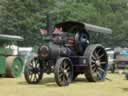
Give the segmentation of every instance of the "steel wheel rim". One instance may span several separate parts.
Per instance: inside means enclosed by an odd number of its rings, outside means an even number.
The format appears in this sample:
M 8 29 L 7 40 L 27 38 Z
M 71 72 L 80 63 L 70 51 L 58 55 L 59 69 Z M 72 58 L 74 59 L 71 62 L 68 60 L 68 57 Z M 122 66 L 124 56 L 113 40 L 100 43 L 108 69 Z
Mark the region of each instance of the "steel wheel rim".
M 59 79 L 62 84 L 66 85 L 70 82 L 71 82 L 72 73 L 72 69 L 71 64 L 68 63 L 71 63 L 67 60 L 64 60 L 61 65 L 59 69 L 59 78 L 61 79 Z
M 30 82 L 34 83 L 38 81 L 39 79 L 40 81 L 41 70 L 39 62 L 37 58 L 35 58 L 32 60 L 31 61 L 29 64 L 27 71 L 28 78 L 30 81 Z
M 100 48 L 96 48 L 93 52 L 90 58 L 91 58 L 90 62 L 91 66 L 91 70 L 93 74 L 93 75 L 97 80 L 101 80 L 105 77 L 107 69 L 107 62 L 108 64 L 107 59 L 106 53 L 104 49 L 99 47 Z

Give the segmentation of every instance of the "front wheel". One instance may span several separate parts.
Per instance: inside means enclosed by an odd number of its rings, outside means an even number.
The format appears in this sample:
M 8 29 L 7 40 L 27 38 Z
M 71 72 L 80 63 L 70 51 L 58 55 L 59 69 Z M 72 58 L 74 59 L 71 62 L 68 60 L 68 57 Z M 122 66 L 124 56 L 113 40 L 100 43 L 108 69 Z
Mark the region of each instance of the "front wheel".
M 41 65 L 38 58 L 37 57 L 33 57 L 30 61 L 28 61 L 25 67 L 24 74 L 25 80 L 26 78 L 27 83 L 32 84 L 37 84 L 41 81 L 43 73 L 41 70 Z
M 72 64 L 69 58 L 59 58 L 57 61 L 56 65 L 55 66 L 55 78 L 56 82 L 58 85 L 59 86 L 68 86 L 72 80 L 73 73 L 73 69 Z

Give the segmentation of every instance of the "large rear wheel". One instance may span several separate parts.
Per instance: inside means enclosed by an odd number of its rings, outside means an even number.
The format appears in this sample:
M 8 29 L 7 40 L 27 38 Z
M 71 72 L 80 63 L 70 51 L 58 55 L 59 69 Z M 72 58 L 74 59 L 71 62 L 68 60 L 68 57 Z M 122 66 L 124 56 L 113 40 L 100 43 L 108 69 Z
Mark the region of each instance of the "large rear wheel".
M 61 58 L 59 59 L 58 59 L 56 64 L 55 67 L 55 77 L 56 83 L 60 86 L 68 86 L 72 80 L 73 73 L 73 69 L 72 64 L 69 58 Z
M 84 54 L 84 55 L 86 59 L 87 67 L 86 65 L 85 75 L 88 81 L 90 82 L 94 82 L 104 80 L 106 75 L 108 64 L 107 56 L 106 52 L 102 46 L 98 44 L 94 45 L 92 45 L 88 46 Z

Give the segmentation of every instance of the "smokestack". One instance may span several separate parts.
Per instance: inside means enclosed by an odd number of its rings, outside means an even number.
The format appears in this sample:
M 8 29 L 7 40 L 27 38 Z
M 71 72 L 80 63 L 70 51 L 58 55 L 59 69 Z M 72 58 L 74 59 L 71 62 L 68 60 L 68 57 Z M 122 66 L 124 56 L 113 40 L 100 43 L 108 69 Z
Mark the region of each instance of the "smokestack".
M 48 13 L 47 16 L 47 25 L 48 35 L 52 35 L 53 29 L 52 18 L 50 13 Z

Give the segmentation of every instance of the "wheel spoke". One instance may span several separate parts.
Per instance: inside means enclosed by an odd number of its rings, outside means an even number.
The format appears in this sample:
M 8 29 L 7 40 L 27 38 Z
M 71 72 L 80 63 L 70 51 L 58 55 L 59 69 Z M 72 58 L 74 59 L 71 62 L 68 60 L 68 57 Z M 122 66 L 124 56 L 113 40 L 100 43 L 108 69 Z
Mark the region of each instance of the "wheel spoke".
M 61 71 L 59 74 L 59 77 L 62 77 L 63 75 L 63 73 Z
M 36 63 L 36 68 L 39 68 L 40 67 L 39 63 Z
M 102 74 L 101 76 L 100 72 L 97 72 L 97 76 L 100 80 L 102 78 Z
M 64 83 L 66 81 L 64 73 L 63 75 L 62 79 L 63 77 L 62 82 Z
M 32 76 L 31 80 L 34 81 L 34 74 L 32 74 Z
M 92 61 L 92 63 L 96 63 L 96 61 L 92 59 L 91 63 Z
M 98 67 L 94 67 L 92 68 L 93 72 L 96 72 L 97 68 Z
M 37 67 L 36 66 L 36 63 L 33 59 L 32 64 L 33 68 Z
M 37 72 L 36 77 L 39 78 L 39 74 Z
M 99 57 L 96 51 L 95 50 L 94 54 L 97 60 L 98 56 Z
M 39 75 L 42 73 L 39 71 L 36 73 Z
M 99 58 L 100 59 L 106 54 L 104 53 L 100 55 Z
M 98 70 L 104 73 L 106 72 L 101 68 L 99 66 Z
M 68 81 L 69 78 L 67 73 L 65 73 L 64 76 L 65 76 L 65 80 Z
M 37 81 L 38 79 L 35 73 L 34 75 L 34 81 Z
M 33 81 L 36 81 L 37 80 L 36 75 L 37 74 L 34 74 Z
M 103 64 L 107 64 L 107 62 L 103 61 L 105 62 L 101 62 L 101 66 Z
M 63 69 L 61 65 L 59 69 L 60 69 L 60 72 L 63 72 L 64 71 L 64 67 Z
M 91 67 L 93 68 L 97 66 L 93 63 Z
M 92 59 L 95 60 L 96 60 L 96 58 L 93 54 L 92 56 Z
M 101 50 L 100 48 L 97 52 L 98 55 L 101 51 Z
M 70 66 L 69 66 L 66 68 L 66 69 L 68 73 L 71 69 Z
M 31 74 L 28 74 L 29 78 L 32 79 L 32 76 L 33 74 L 29 72 Z

